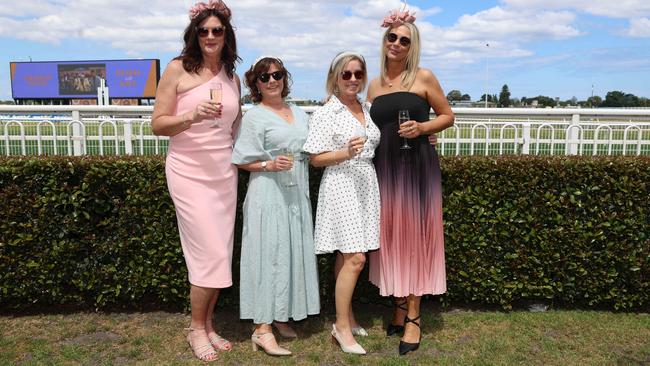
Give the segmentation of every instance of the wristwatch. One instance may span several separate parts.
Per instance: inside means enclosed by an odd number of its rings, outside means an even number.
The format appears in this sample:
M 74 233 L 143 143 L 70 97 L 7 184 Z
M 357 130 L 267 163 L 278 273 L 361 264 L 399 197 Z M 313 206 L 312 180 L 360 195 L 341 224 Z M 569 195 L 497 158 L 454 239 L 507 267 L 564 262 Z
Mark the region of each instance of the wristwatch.
M 267 161 L 263 161 L 261 164 L 261 166 L 264 172 L 265 171 L 266 173 L 267 169 Z

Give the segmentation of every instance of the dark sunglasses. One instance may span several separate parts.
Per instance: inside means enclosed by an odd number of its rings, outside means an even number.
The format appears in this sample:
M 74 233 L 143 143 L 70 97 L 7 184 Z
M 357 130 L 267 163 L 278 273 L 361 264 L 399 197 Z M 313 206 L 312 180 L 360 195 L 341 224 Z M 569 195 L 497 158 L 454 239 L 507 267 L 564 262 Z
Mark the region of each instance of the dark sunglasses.
M 276 71 L 272 73 L 269 73 L 266 72 L 259 75 L 258 78 L 262 83 L 266 83 L 270 80 L 271 76 L 274 80 L 278 81 L 281 80 L 284 76 L 284 72 L 282 71 Z
M 400 37 L 398 37 L 398 35 L 394 33 L 391 33 L 387 34 L 386 38 L 389 43 L 393 43 L 399 39 L 400 46 L 407 47 L 411 44 L 411 42 L 410 38 L 404 36 Z
M 341 78 L 346 81 L 351 79 L 354 74 L 355 79 L 358 80 L 362 80 L 365 75 L 365 72 L 361 70 L 358 70 L 353 72 L 349 71 L 345 71 L 341 72 Z
M 225 29 L 224 27 L 220 27 L 210 28 L 201 27 L 197 29 L 199 37 L 206 38 L 210 32 L 215 37 L 220 37 L 224 35 Z

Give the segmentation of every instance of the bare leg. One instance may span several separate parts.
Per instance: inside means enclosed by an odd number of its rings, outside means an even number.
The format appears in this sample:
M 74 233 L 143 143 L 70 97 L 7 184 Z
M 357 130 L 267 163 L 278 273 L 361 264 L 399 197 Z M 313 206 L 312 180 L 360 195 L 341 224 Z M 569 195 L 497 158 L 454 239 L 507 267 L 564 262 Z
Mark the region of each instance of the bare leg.
M 213 324 L 213 320 L 214 310 L 221 290 L 217 288 L 209 304 L 206 316 L 205 324 L 205 328 L 209 338 L 212 344 L 216 350 L 227 351 L 232 349 L 232 344 L 227 340 L 220 336 L 215 330 Z
M 404 325 L 404 317 L 407 315 L 407 311 L 406 311 L 397 306 L 403 303 L 405 304 L 399 306 L 406 307 L 406 305 L 405 301 L 407 301 L 407 297 L 396 297 L 394 298 L 395 306 L 393 316 L 391 324 L 396 325 Z
M 343 266 L 344 259 L 343 258 L 343 254 L 340 252 L 336 252 L 334 271 L 335 279 L 336 280 L 338 279 L 338 275 L 340 271 Z M 355 317 L 352 308 L 351 300 L 350 302 L 349 315 L 349 320 L 351 328 L 358 327 L 359 325 Z M 403 318 L 402 316 L 402 320 L 403 322 Z
M 345 346 L 350 346 L 356 343 L 351 331 L 350 317 L 351 301 L 357 280 L 365 264 L 366 258 L 365 253 L 342 253 L 343 263 L 338 273 L 335 288 L 336 320 L 336 328 L 339 335 Z
M 205 328 L 208 333 L 213 332 L 215 331 L 213 325 L 213 317 L 214 311 L 218 297 L 220 293 L 220 289 L 216 289 L 216 290 L 212 298 L 209 303 L 207 311 L 205 324 Z
M 204 360 L 213 360 L 217 358 L 214 350 L 210 344 L 206 330 L 206 319 L 208 315 L 208 310 L 210 303 L 214 296 L 217 290 L 212 288 L 207 288 L 191 285 L 190 293 L 191 315 L 190 332 L 188 335 L 188 339 L 196 356 Z M 209 351 L 202 347 L 206 344 Z
M 405 324 L 405 331 L 403 336 L 402 341 L 410 343 L 415 343 L 419 342 L 421 333 L 420 328 L 416 325 L 410 322 Z M 407 302 L 408 309 L 407 316 L 411 319 L 416 319 L 420 314 L 420 304 L 421 296 L 408 295 Z M 416 322 L 421 324 L 421 319 Z
M 190 293 L 191 313 L 191 328 L 198 329 L 206 329 L 206 326 L 208 315 L 211 323 L 211 313 L 207 314 L 212 300 L 216 301 L 215 295 L 218 290 L 213 288 L 207 288 L 191 285 Z

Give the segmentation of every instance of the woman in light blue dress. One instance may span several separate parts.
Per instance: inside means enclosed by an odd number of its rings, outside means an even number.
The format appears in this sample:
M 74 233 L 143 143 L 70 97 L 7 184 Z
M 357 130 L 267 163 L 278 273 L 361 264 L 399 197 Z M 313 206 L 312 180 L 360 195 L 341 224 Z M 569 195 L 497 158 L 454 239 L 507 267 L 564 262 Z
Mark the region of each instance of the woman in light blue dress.
M 300 108 L 287 105 L 284 100 L 289 91 L 289 74 L 280 60 L 273 57 L 263 57 L 252 65 L 245 75 L 245 81 L 253 100 L 259 103 L 244 115 L 232 156 L 232 162 L 241 168 L 251 172 L 248 189 L 243 208 L 244 219 L 240 265 L 240 318 L 253 320 L 255 327 L 251 340 L 255 351 L 259 345 L 269 355 L 291 355 L 290 351 L 278 346 L 273 333 L 272 324 L 284 337 L 297 337 L 296 333 L 287 323 L 289 319 L 300 320 L 320 312 L 317 264 L 314 249 L 311 207 L 309 197 L 308 170 L 308 156 L 301 151 L 308 133 L 308 116 Z M 294 157 L 292 162 L 290 151 Z

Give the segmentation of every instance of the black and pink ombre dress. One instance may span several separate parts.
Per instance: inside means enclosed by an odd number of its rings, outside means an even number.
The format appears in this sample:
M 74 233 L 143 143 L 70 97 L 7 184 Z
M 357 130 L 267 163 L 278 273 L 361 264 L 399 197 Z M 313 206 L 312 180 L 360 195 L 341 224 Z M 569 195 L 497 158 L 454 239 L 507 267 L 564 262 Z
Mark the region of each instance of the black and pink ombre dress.
M 370 110 L 371 117 L 381 131 L 381 138 L 374 160 L 377 173 L 381 200 L 380 235 L 380 250 L 370 253 L 370 281 L 378 287 L 382 296 L 392 295 L 399 297 L 411 295 L 440 294 L 446 292 L 446 281 L 442 208 L 441 176 L 438 157 L 435 147 L 430 144 L 426 135 L 407 140 L 412 149 L 402 150 L 403 139 L 398 135 L 398 109 L 409 109 L 411 120 L 428 121 L 430 108 L 427 100 L 412 92 L 396 92 L 376 97 Z

